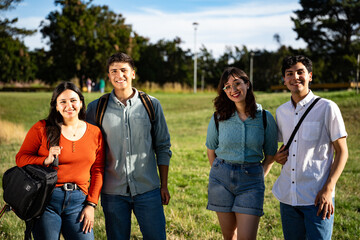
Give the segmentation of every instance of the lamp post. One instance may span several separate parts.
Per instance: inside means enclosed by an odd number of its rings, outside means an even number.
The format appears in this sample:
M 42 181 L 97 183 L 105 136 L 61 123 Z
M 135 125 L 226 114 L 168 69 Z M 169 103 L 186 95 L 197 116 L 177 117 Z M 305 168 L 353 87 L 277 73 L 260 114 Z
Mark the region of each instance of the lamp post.
M 358 53 L 357 60 L 357 71 L 356 82 L 357 80 L 356 85 L 356 92 L 358 95 L 359 91 L 359 86 L 358 88 L 359 82 L 359 73 L 360 59 L 360 53 Z
M 196 93 L 197 87 L 197 58 L 196 41 L 196 36 L 197 26 L 200 25 L 196 22 L 193 22 L 194 30 L 194 93 Z
M 250 54 L 250 81 L 254 88 L 253 81 L 253 62 L 254 52 L 251 51 Z

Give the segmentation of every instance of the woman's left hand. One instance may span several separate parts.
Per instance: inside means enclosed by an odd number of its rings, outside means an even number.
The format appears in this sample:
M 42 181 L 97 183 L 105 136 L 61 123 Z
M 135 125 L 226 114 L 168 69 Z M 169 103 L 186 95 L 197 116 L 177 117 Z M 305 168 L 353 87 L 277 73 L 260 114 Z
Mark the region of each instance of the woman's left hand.
M 94 214 L 95 210 L 94 207 L 87 205 L 83 210 L 80 217 L 80 222 L 83 222 L 83 227 L 82 229 L 85 234 L 88 233 L 90 233 L 92 228 L 93 228 L 94 224 Z

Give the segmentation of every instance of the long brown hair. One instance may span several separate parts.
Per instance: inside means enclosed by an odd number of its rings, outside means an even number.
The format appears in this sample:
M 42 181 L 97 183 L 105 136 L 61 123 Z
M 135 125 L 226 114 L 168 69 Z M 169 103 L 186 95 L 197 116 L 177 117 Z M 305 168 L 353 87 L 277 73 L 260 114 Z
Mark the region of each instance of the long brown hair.
M 56 107 L 57 103 L 57 99 L 60 94 L 66 90 L 71 90 L 77 93 L 82 103 L 82 108 L 81 108 L 78 116 L 80 120 L 85 120 L 86 114 L 86 107 L 84 97 L 81 92 L 79 88 L 74 84 L 70 82 L 62 82 L 54 89 L 50 103 L 50 108 L 48 117 L 45 120 L 46 124 L 47 145 L 49 149 L 52 146 L 58 146 L 60 138 L 61 132 L 61 126 L 63 123 L 63 118 L 61 114 L 57 111 Z
M 223 121 L 228 119 L 235 113 L 236 109 L 235 103 L 229 99 L 225 92 L 224 92 L 223 88 L 228 81 L 230 77 L 238 78 L 242 79 L 245 83 L 249 83 L 249 88 L 246 95 L 245 100 L 246 107 L 245 108 L 246 113 L 250 115 L 253 118 L 255 118 L 257 108 L 254 94 L 252 85 L 246 73 L 242 70 L 238 68 L 234 67 L 227 67 L 224 71 L 220 79 L 217 89 L 218 96 L 214 100 L 215 114 L 218 118 L 219 121 Z

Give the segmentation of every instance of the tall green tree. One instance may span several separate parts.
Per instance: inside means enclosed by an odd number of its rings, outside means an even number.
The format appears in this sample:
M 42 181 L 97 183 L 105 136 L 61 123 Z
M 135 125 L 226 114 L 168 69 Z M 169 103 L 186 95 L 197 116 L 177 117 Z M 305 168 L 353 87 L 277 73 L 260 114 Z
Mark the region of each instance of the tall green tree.
M 44 38 L 49 37 L 50 54 L 54 67 L 54 77 L 51 77 L 52 80 L 57 79 L 68 80 L 72 78 L 77 77 L 80 81 L 81 86 L 88 77 L 95 80 L 106 75 L 106 59 L 116 51 L 126 52 L 135 55 L 134 51 L 137 37 L 131 37 L 132 29 L 130 25 L 125 24 L 125 20 L 121 14 L 117 14 L 109 10 L 108 6 L 100 6 L 92 5 L 91 0 L 86 2 L 78 0 L 56 0 L 54 4 L 62 6 L 61 12 L 57 11 L 52 12 L 46 17 L 49 23 L 43 22 L 41 31 Z
M 177 37 L 173 41 L 163 40 L 159 40 L 156 44 L 148 43 L 143 46 L 140 51 L 140 57 L 136 64 L 138 68 L 137 72 L 139 76 L 139 82 L 155 82 L 161 85 L 168 83 L 173 83 L 177 82 L 183 85 L 191 86 L 192 72 L 193 71 L 192 64 L 192 58 L 190 50 L 185 51 L 180 47 L 181 39 Z
M 303 9 L 295 11 L 296 17 L 291 18 L 295 25 L 294 29 L 298 35 L 298 39 L 303 39 L 306 43 L 315 64 L 322 67 L 320 75 L 322 79 L 318 81 L 328 82 L 346 82 L 354 80 L 355 76 L 356 62 L 356 57 L 360 50 L 360 13 L 359 15 L 360 4 L 360 0 L 325 0 L 321 1 L 313 0 L 301 0 L 300 3 Z M 316 69 L 313 71 L 316 73 Z
M 27 30 L 22 28 L 18 28 L 14 26 L 18 19 L 9 19 L 0 17 L 0 82 L 7 83 L 13 81 L 28 81 L 34 79 L 34 65 L 31 60 L 30 56 L 26 47 L 21 39 L 22 37 L 30 35 L 34 33 L 34 30 Z M 9 10 L 15 7 L 14 5 L 22 1 L 23 0 L 0 0 L 0 12 L 3 11 Z

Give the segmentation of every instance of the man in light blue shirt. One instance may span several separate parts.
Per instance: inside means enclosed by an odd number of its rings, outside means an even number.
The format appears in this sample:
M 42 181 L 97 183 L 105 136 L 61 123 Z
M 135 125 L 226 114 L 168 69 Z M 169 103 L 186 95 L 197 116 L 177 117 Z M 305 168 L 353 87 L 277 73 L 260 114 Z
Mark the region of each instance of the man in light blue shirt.
M 169 204 L 170 196 L 167 186 L 168 168 L 172 153 L 170 149 L 170 137 L 162 108 L 159 101 L 155 98 L 150 96 L 155 112 L 155 122 L 153 127 L 146 110 L 140 99 L 138 90 L 132 87 L 132 81 L 135 77 L 134 63 L 130 56 L 123 53 L 116 53 L 109 58 L 107 67 L 109 80 L 114 88 L 110 94 L 101 127 L 106 143 L 106 162 L 103 188 L 101 197 L 105 220 L 107 239 L 130 239 L 131 221 L 131 215 L 133 210 L 138 222 L 144 239 L 166 239 L 164 210 L 163 205 Z M 96 111 L 99 99 L 88 104 L 87 121 L 96 125 Z M 154 126 L 154 138 L 152 138 L 151 130 Z M 159 170 L 160 179 L 157 171 Z

